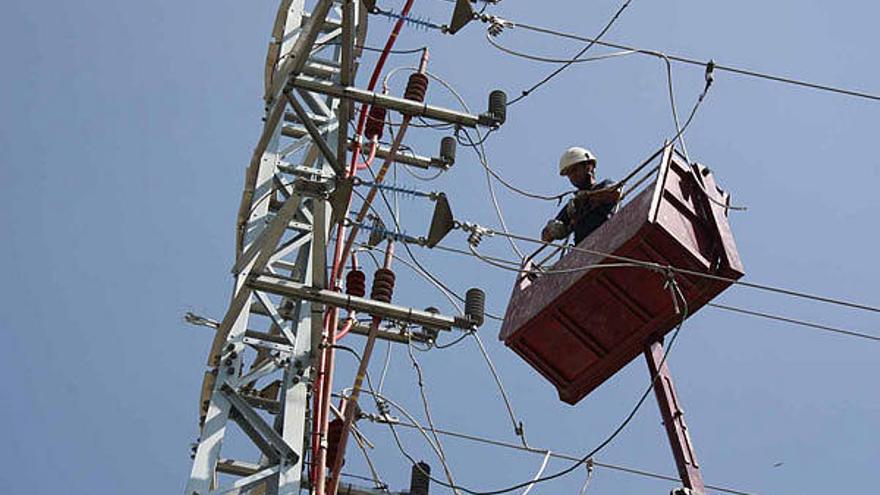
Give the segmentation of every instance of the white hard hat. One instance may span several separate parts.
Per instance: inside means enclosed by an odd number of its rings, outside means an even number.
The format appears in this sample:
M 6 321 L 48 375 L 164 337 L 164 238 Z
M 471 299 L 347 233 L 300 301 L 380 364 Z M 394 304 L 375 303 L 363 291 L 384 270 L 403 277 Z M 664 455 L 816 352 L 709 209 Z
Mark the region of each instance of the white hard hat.
M 597 160 L 591 151 L 585 148 L 579 147 L 571 147 L 564 152 L 560 158 L 559 163 L 559 171 L 560 175 L 564 175 L 568 168 L 575 164 L 587 161 L 587 162 L 591 162 L 595 165 Z

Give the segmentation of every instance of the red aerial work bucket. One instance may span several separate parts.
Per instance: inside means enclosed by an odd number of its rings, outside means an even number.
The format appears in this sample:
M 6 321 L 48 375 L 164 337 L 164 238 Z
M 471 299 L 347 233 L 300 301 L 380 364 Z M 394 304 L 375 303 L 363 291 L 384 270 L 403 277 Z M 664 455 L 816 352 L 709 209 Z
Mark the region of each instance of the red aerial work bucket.
M 596 253 L 571 250 L 554 265 L 537 271 L 530 260 L 522 269 L 533 276 L 523 275 L 516 280 L 499 337 L 509 347 L 555 385 L 562 400 L 574 405 L 677 325 L 685 313 L 691 315 L 730 285 L 731 281 L 678 272 L 639 267 L 579 268 L 600 264 L 620 264 L 622 257 L 733 279 L 739 279 L 744 273 L 728 222 L 725 205 L 730 197 L 718 189 L 710 170 L 699 165 L 691 165 L 668 145 L 656 170 L 656 180 L 577 246 Z M 687 301 L 674 304 L 669 282 L 670 272 Z

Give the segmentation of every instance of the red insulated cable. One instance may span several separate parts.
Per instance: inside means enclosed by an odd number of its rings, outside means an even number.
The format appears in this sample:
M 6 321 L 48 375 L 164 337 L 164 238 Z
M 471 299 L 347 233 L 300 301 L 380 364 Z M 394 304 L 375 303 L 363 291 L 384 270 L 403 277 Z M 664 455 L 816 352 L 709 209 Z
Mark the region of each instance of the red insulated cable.
M 355 321 L 352 314 L 350 315 L 343 326 L 336 335 L 334 343 L 339 341 L 342 338 L 349 333 Z
M 370 151 L 366 161 L 357 163 L 354 170 L 362 170 L 370 167 L 376 156 L 377 151 L 378 147 L 378 136 L 372 139 Z
M 326 451 L 320 450 L 320 439 L 325 436 L 328 426 L 328 416 L 330 393 L 332 383 L 333 347 L 325 347 L 321 353 L 314 386 L 313 411 L 315 411 L 313 426 L 312 447 L 312 465 L 311 482 L 319 495 L 324 494 L 324 473 L 326 462 Z M 374 68 L 368 84 L 368 91 L 373 91 L 387 59 L 404 24 L 404 20 L 414 4 L 414 0 L 407 0 L 401 12 L 401 16 L 395 24 L 385 44 L 382 52 Z M 345 234 L 345 227 L 341 222 L 338 227 L 329 287 L 335 288 L 338 270 L 343 258 L 342 250 Z M 360 140 L 365 126 L 367 106 L 362 104 L 355 136 L 349 177 L 355 175 L 357 170 L 357 157 L 360 152 Z M 331 308 L 325 315 L 324 328 L 328 342 L 335 342 L 336 327 L 339 311 Z

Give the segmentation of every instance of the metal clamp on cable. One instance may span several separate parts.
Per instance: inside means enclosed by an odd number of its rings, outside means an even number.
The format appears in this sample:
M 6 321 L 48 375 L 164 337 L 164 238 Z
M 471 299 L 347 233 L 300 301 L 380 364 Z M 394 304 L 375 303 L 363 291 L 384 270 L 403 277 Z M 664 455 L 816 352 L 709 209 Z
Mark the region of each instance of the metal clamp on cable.
M 474 223 L 464 222 L 456 225 L 465 232 L 469 232 L 468 243 L 473 247 L 477 247 L 480 243 L 485 235 L 488 237 L 494 235 L 494 231 L 490 229 Z

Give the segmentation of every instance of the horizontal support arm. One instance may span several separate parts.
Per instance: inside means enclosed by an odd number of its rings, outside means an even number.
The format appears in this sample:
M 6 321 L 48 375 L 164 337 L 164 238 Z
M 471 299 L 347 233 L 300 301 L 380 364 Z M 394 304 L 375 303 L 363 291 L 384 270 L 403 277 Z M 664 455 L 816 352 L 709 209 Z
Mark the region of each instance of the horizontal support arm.
M 297 88 L 338 98 L 347 98 L 362 103 L 373 104 L 411 116 L 418 116 L 471 128 L 475 128 L 478 125 L 489 127 L 495 125 L 491 118 L 456 111 L 430 105 L 426 103 L 382 94 L 350 86 L 344 86 L 334 83 L 300 76 L 292 80 L 292 85 Z
M 262 274 L 249 280 L 248 284 L 254 289 L 290 297 L 370 314 L 393 320 L 408 322 L 430 328 L 442 330 L 448 330 L 452 328 L 469 329 L 473 327 L 473 323 L 466 317 L 462 316 L 454 317 L 391 304 L 366 298 L 353 296 L 329 290 L 316 288 L 268 274 Z
M 394 161 L 402 164 L 409 165 L 425 169 L 433 168 L 448 169 L 451 164 L 445 162 L 441 159 L 436 157 L 427 157 L 409 153 L 405 153 L 398 151 L 394 156 Z M 390 156 L 390 147 L 379 145 L 376 150 L 376 157 L 384 160 Z M 354 150 L 354 141 L 349 141 L 349 150 Z

